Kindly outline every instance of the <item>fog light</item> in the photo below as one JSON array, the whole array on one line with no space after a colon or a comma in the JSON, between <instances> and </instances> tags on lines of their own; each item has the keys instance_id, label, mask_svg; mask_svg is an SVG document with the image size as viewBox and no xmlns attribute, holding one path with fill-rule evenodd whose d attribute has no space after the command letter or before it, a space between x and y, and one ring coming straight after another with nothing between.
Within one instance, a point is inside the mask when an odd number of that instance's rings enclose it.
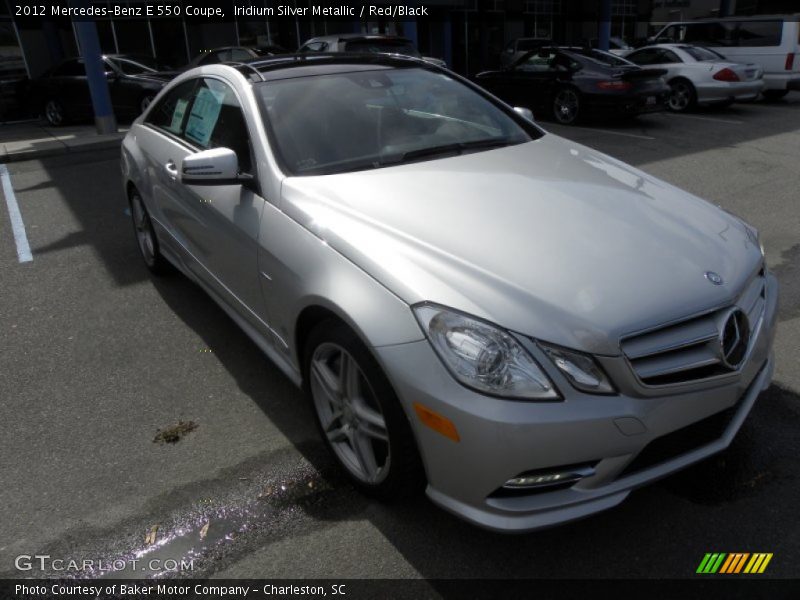
<instances>
[{"instance_id":1,"label":"fog light","mask_svg":"<svg viewBox=\"0 0 800 600\"><path fill-rule=\"evenodd\" d=\"M594 468L589 465L576 465L578 466L563 467L546 471L534 471L522 474L509 480L504 484L503 489L516 490L568 484L576 482L595 473Z\"/></svg>"}]
</instances>

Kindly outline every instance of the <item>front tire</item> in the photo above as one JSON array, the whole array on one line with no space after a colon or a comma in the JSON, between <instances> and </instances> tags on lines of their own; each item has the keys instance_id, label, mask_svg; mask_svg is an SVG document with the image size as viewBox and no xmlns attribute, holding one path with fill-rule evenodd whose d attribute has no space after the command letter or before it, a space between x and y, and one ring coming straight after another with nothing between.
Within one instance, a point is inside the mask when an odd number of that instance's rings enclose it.
<instances>
[{"instance_id":1,"label":"front tire","mask_svg":"<svg viewBox=\"0 0 800 600\"><path fill-rule=\"evenodd\" d=\"M573 88L566 87L557 90L554 96L552 108L555 120L561 124L568 125L574 124L578 121L581 111L581 99L579 93Z\"/></svg>"},{"instance_id":2,"label":"front tire","mask_svg":"<svg viewBox=\"0 0 800 600\"><path fill-rule=\"evenodd\" d=\"M323 439L340 466L356 486L365 493L387 501L419 492L424 486L424 470L412 432L404 411L386 376L368 349L348 326L336 320L326 320L313 329L305 345L304 360L304 387L313 407L318 428Z\"/></svg>"},{"instance_id":3,"label":"front tire","mask_svg":"<svg viewBox=\"0 0 800 600\"><path fill-rule=\"evenodd\" d=\"M148 212L138 190L132 190L129 198L132 221L140 253L148 269L156 275L164 275L169 273L171 269L168 263L161 253L159 243Z\"/></svg>"},{"instance_id":4,"label":"front tire","mask_svg":"<svg viewBox=\"0 0 800 600\"><path fill-rule=\"evenodd\" d=\"M668 109L674 112L683 112L692 108L696 105L697 99L695 88L689 81L683 79L679 79L669 83L671 90L667 105Z\"/></svg>"},{"instance_id":5,"label":"front tire","mask_svg":"<svg viewBox=\"0 0 800 600\"><path fill-rule=\"evenodd\" d=\"M67 119L65 110L62 103L58 100L54 98L51 98L45 101L43 110L45 118L49 125L56 127L63 125Z\"/></svg>"}]
</instances>

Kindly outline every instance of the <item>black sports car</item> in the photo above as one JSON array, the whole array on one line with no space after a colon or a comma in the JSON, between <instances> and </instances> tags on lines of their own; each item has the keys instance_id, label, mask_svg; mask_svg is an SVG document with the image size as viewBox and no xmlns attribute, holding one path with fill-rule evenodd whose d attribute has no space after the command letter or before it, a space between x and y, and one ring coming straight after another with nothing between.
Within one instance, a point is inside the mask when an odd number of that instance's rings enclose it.
<instances>
[{"instance_id":1,"label":"black sports car","mask_svg":"<svg viewBox=\"0 0 800 600\"><path fill-rule=\"evenodd\" d=\"M93 113L91 98L83 58L70 58L60 63L40 77L30 81L29 100L33 106L40 110L51 125L58 126L70 120L90 118ZM150 57L133 55L103 55L112 105L116 116L134 118L144 110L165 84L177 74L173 71L168 71L169 67L159 64Z\"/></svg>"},{"instance_id":2,"label":"black sports car","mask_svg":"<svg viewBox=\"0 0 800 600\"><path fill-rule=\"evenodd\" d=\"M588 48L560 47L543 47L525 54L505 69L480 73L474 77L476 82L511 105L531 108L535 114L551 116L561 124L573 124L584 114L600 112L615 115L632 115L663 110L670 91L662 76L667 72L662 69L644 69L624 59L609 53Z\"/></svg>"}]
</instances>

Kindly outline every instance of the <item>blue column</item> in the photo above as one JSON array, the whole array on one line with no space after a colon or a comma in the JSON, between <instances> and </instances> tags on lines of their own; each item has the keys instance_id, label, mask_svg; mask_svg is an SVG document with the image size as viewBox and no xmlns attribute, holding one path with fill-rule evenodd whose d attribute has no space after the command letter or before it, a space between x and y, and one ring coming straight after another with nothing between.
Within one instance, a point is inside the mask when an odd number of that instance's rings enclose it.
<instances>
[{"instance_id":1,"label":"blue column","mask_svg":"<svg viewBox=\"0 0 800 600\"><path fill-rule=\"evenodd\" d=\"M732 7L735 3L734 0L720 0L719 17L724 17L731 16L732 11Z\"/></svg>"},{"instance_id":2,"label":"blue column","mask_svg":"<svg viewBox=\"0 0 800 600\"><path fill-rule=\"evenodd\" d=\"M611 26L611 4L612 0L601 0L601 5L599 26L598 33L598 48L607 52L609 49Z\"/></svg>"},{"instance_id":3,"label":"blue column","mask_svg":"<svg viewBox=\"0 0 800 600\"><path fill-rule=\"evenodd\" d=\"M84 62L95 118L95 122L98 134L113 133L117 131L117 126L111 103L107 80L98 36L95 21L86 19L74 20L75 30L80 48L80 52ZM72 4L89 6L89 1L83 0Z\"/></svg>"},{"instance_id":4,"label":"blue column","mask_svg":"<svg viewBox=\"0 0 800 600\"><path fill-rule=\"evenodd\" d=\"M411 40L415 47L419 47L418 40L418 33L417 28L416 17L402 22L403 28L403 36Z\"/></svg>"}]
</instances>

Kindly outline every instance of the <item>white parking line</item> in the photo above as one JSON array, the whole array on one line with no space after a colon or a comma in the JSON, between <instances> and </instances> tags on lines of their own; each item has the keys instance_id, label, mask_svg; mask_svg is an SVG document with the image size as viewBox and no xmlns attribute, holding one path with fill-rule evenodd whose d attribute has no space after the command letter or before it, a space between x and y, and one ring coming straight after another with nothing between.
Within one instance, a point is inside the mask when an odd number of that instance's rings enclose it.
<instances>
[{"instance_id":1,"label":"white parking line","mask_svg":"<svg viewBox=\"0 0 800 600\"><path fill-rule=\"evenodd\" d=\"M666 114L671 116L688 118L692 119L723 123L730 124L743 124L743 121L725 119L714 117L708 117L696 115L679 114L668 112Z\"/></svg>"},{"instance_id":2,"label":"white parking line","mask_svg":"<svg viewBox=\"0 0 800 600\"><path fill-rule=\"evenodd\" d=\"M33 260L25 230L24 224L12 186L9 172L5 164L0 164L0 178L12 226L18 257L20 263L29 262Z\"/></svg>"}]
</instances>

